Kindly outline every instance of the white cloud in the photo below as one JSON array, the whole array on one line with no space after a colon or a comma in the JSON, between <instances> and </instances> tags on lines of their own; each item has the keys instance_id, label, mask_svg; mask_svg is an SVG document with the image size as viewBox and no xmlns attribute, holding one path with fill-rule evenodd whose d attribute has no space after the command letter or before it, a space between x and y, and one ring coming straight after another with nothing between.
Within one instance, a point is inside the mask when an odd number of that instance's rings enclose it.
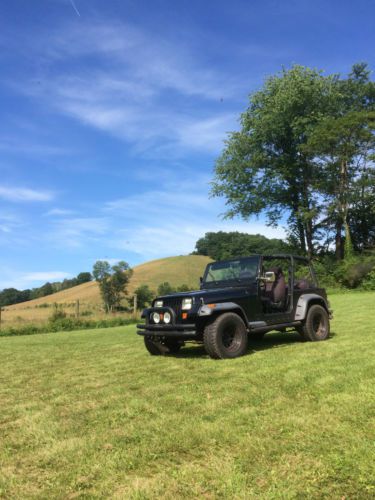
<instances>
[{"instance_id":1,"label":"white cloud","mask_svg":"<svg viewBox=\"0 0 375 500\"><path fill-rule=\"evenodd\" d=\"M44 215L47 216L66 216L74 214L74 211L72 210L56 208L53 208L45 213Z\"/></svg>"},{"instance_id":2,"label":"white cloud","mask_svg":"<svg viewBox=\"0 0 375 500\"><path fill-rule=\"evenodd\" d=\"M23 273L8 267L1 269L0 290L7 288L15 288L19 290L36 287L48 282L60 281L71 276L72 274L61 271L46 271Z\"/></svg>"},{"instance_id":3,"label":"white cloud","mask_svg":"<svg viewBox=\"0 0 375 500\"><path fill-rule=\"evenodd\" d=\"M15 187L0 185L0 198L10 201L15 202L38 202L36 201L44 202L52 200L54 197L54 193L47 191L36 190L27 188Z\"/></svg>"},{"instance_id":4,"label":"white cloud","mask_svg":"<svg viewBox=\"0 0 375 500\"><path fill-rule=\"evenodd\" d=\"M71 276L70 275L70 274L65 272L57 271L44 271L42 272L33 272L20 276L20 280L28 282L41 281L45 281L43 282L50 281L62 280Z\"/></svg>"},{"instance_id":5,"label":"white cloud","mask_svg":"<svg viewBox=\"0 0 375 500\"><path fill-rule=\"evenodd\" d=\"M178 156L188 151L200 151L210 153L219 153L226 132L236 127L235 120L239 110L233 108L243 82L239 84L219 72L199 63L199 56L185 49L181 42L159 38L126 23L93 21L88 25L78 27L65 26L43 46L33 46L39 57L45 57L45 64L51 68L48 79L36 76L38 83L16 84L19 90L47 103L61 113L70 116L84 124L94 127L132 144L138 154L145 154L149 151L160 157ZM66 60L78 62L73 71L69 71L63 64ZM88 65L86 59L94 57L96 61L95 67ZM222 102L233 102L230 110ZM168 105L173 93L173 106ZM196 104L191 106L192 97Z\"/></svg>"},{"instance_id":6,"label":"white cloud","mask_svg":"<svg viewBox=\"0 0 375 500\"><path fill-rule=\"evenodd\" d=\"M114 228L109 235L107 244L113 247L137 253L147 258L154 258L189 253L193 251L196 241L207 232L214 231L238 231L253 234L259 233L271 238L285 238L285 231L280 228L270 228L260 221L243 222L238 220L226 221L218 219L218 213L225 211L221 200L208 198L208 178L204 175L199 176L195 175L194 181L184 182L180 181L168 183L157 190L152 190L123 199L118 199L107 203L104 210L116 223Z\"/></svg>"},{"instance_id":7,"label":"white cloud","mask_svg":"<svg viewBox=\"0 0 375 500\"><path fill-rule=\"evenodd\" d=\"M107 218L101 217L83 217L79 218L69 218L59 219L55 224L52 231L47 236L50 244L55 246L67 248L69 247L76 248L89 245L103 237L106 234L110 227L110 222Z\"/></svg>"}]
</instances>

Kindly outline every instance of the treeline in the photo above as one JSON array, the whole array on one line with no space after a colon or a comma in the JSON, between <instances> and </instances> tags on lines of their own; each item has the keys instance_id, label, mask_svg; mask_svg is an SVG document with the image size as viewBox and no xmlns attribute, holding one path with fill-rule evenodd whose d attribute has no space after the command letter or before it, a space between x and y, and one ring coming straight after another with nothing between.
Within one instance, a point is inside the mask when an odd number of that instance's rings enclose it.
<instances>
[{"instance_id":1,"label":"treeline","mask_svg":"<svg viewBox=\"0 0 375 500\"><path fill-rule=\"evenodd\" d=\"M221 231L217 232L207 232L204 237L200 238L196 243L194 254L208 256L215 260L223 260L235 257L257 254L276 254L289 253L295 249L293 245L280 239L271 239L259 234L254 235L238 232L226 232Z\"/></svg>"},{"instance_id":2,"label":"treeline","mask_svg":"<svg viewBox=\"0 0 375 500\"><path fill-rule=\"evenodd\" d=\"M285 241L278 239L269 239L264 236L235 232L208 232L196 242L194 254L209 256L215 260L220 260L255 254L303 254L298 244L291 237ZM313 256L314 267L322 284L331 288L359 288L365 290L375 290L375 249L370 249L354 252L341 261L336 259L334 246Z\"/></svg>"},{"instance_id":3,"label":"treeline","mask_svg":"<svg viewBox=\"0 0 375 500\"><path fill-rule=\"evenodd\" d=\"M61 282L55 282L53 283L47 282L43 285L32 289L20 290L13 288L6 288L0 292L0 307L2 307L27 301L46 296L62 290L68 289L86 282L92 281L92 276L90 272L81 272L76 277L69 279L65 279Z\"/></svg>"}]
</instances>

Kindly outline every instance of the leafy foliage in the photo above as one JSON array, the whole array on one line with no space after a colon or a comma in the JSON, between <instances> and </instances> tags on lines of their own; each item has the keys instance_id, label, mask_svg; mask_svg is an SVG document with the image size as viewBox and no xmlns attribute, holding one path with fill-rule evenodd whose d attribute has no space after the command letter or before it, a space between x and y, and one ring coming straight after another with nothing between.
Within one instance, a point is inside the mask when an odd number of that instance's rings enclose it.
<instances>
[{"instance_id":1,"label":"leafy foliage","mask_svg":"<svg viewBox=\"0 0 375 500\"><path fill-rule=\"evenodd\" d=\"M278 225L287 214L291 239L297 243L302 253L310 254L328 252L332 243L336 245L336 258L342 259L345 234L347 258L352 254L352 239L357 246L373 241L375 213L373 183L368 181L374 177L374 135L375 83L370 80L367 64L355 64L348 78L341 78L337 75L323 76L322 72L299 66L295 66L267 79L262 89L251 95L248 109L241 116L241 131L230 134L223 152L216 164L212 193L226 198L228 206L227 217L240 216L245 219L265 213L269 224ZM365 233L351 235L353 229ZM363 188L358 196L358 186Z\"/></svg>"},{"instance_id":2,"label":"leafy foliage","mask_svg":"<svg viewBox=\"0 0 375 500\"><path fill-rule=\"evenodd\" d=\"M94 265L92 273L95 279L99 284L101 294L106 310L111 311L115 308L120 306L122 298L128 294L126 288L133 272L128 263L124 261L120 261L116 264L112 266L106 261L97 261Z\"/></svg>"},{"instance_id":3,"label":"leafy foliage","mask_svg":"<svg viewBox=\"0 0 375 500\"><path fill-rule=\"evenodd\" d=\"M141 285L135 290L134 294L135 293L137 297L137 305L138 309L142 309L150 305L155 294L153 291L151 291L148 285Z\"/></svg>"},{"instance_id":4,"label":"leafy foliage","mask_svg":"<svg viewBox=\"0 0 375 500\"><path fill-rule=\"evenodd\" d=\"M253 235L237 232L221 232L207 232L204 237L199 239L196 243L195 252L197 254L210 256L215 260L221 260L241 256L255 254L286 253L292 251L291 246L279 239L269 239L264 236L259 234Z\"/></svg>"},{"instance_id":5,"label":"leafy foliage","mask_svg":"<svg viewBox=\"0 0 375 500\"><path fill-rule=\"evenodd\" d=\"M158 287L158 288L157 292L159 296L166 295L168 295L175 292L176 291L175 288L172 287L169 282L162 282Z\"/></svg>"}]
</instances>

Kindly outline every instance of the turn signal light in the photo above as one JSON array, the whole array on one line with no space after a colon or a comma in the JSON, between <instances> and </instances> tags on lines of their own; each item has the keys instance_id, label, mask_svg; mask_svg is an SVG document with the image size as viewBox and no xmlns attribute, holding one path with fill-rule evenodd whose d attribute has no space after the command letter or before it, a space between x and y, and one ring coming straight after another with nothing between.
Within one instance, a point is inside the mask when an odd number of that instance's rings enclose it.
<instances>
[{"instance_id":1,"label":"turn signal light","mask_svg":"<svg viewBox=\"0 0 375 500\"><path fill-rule=\"evenodd\" d=\"M183 320L187 319L188 314L186 313L182 313L182 318Z\"/></svg>"}]
</instances>

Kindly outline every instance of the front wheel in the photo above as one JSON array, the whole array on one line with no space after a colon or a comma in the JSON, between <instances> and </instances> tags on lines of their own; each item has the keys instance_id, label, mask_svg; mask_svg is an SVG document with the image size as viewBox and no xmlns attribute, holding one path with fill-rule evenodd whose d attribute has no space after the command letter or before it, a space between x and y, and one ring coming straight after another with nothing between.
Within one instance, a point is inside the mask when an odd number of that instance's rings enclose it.
<instances>
[{"instance_id":1,"label":"front wheel","mask_svg":"<svg viewBox=\"0 0 375 500\"><path fill-rule=\"evenodd\" d=\"M215 359L234 358L242 355L246 353L248 345L248 334L243 320L236 313L224 313L216 318L213 322L209 324L205 327L203 337L205 349L209 356Z\"/></svg>"},{"instance_id":2,"label":"front wheel","mask_svg":"<svg viewBox=\"0 0 375 500\"><path fill-rule=\"evenodd\" d=\"M159 339L155 340L152 338L145 336L144 339L144 343L147 350L151 355L164 355L169 353L176 354L180 349L183 343L177 340L173 339Z\"/></svg>"},{"instance_id":3,"label":"front wheel","mask_svg":"<svg viewBox=\"0 0 375 500\"><path fill-rule=\"evenodd\" d=\"M320 341L325 340L329 337L330 331L330 326L329 317L327 312L325 308L321 306L316 304L311 306L308 311L306 319L301 329L303 338L310 341Z\"/></svg>"}]
</instances>

